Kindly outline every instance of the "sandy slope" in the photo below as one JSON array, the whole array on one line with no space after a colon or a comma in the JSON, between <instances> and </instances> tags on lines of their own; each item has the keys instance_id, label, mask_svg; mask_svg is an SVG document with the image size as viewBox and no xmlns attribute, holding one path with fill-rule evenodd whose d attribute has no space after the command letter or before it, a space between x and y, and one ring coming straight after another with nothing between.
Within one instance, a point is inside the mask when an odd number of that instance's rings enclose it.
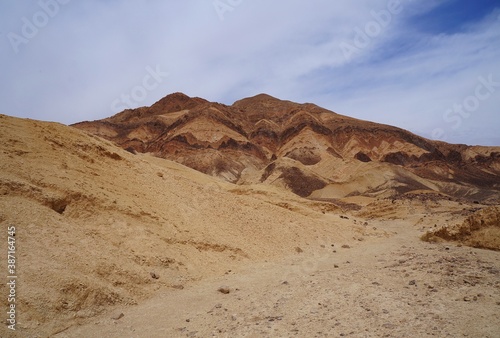
<instances>
[{"instance_id":1,"label":"sandy slope","mask_svg":"<svg viewBox=\"0 0 500 338\"><path fill-rule=\"evenodd\" d=\"M419 238L426 230L445 224L460 223L482 205L466 205L440 195L406 195L397 200L365 197L353 197L331 203L307 200L270 185L237 186L220 181L175 163L146 155L134 155L115 146L109 142L63 125L11 118L0 114L0 248L4 252L8 225L17 226L18 323L16 333L0 326L0 337L81 337L104 336L114 337L217 336L225 337L298 336L444 336L456 337L462 335L492 337L499 331L500 271L498 252L481 250L421 242ZM4 310L7 305L7 286L3 282L0 286L0 304ZM225 295L216 290L226 284L231 292ZM0 266L0 275L7 276L4 261Z\"/></svg>"},{"instance_id":2,"label":"sandy slope","mask_svg":"<svg viewBox=\"0 0 500 338\"><path fill-rule=\"evenodd\" d=\"M241 271L232 271L225 275L195 283L183 289L161 292L145 303L131 307L116 307L109 314L92 320L86 324L60 333L56 337L87 337L92 336L121 337L331 337L424 337L428 336L447 337L497 337L500 330L500 266L497 253L489 251L437 244L429 244L416 240L420 231L409 222L371 222L391 233L389 237L373 238L345 249L338 243L318 247L282 261L265 264L254 264ZM225 295L216 290L222 285L229 286L231 292Z\"/></svg>"},{"instance_id":3,"label":"sandy slope","mask_svg":"<svg viewBox=\"0 0 500 338\"><path fill-rule=\"evenodd\" d=\"M186 282L218 274L239 265L293 254L296 248L312 245L326 236L349 241L358 230L348 224L334 223L321 219L321 209L332 206L313 202L306 206L300 204L300 199L291 194L264 191L256 198L229 185L177 164L143 155L133 155L103 140L62 125L0 116L0 238L2 250L6 250L7 227L14 224L17 229L19 277L18 294L19 308L18 327L21 331L47 335L101 312L108 306L119 304L135 304L149 297L157 290L172 287L182 287ZM0 294L7 295L7 284L0 284ZM6 275L6 264L1 264L0 273ZM2 307L7 305L7 297L1 297ZM160 277L152 279L151 272Z\"/></svg>"}]
</instances>

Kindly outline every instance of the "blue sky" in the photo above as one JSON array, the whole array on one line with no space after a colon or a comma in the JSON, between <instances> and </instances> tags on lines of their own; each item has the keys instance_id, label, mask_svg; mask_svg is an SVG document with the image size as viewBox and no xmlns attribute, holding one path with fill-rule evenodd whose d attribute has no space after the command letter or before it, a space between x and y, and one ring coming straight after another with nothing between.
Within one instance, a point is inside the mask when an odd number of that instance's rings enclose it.
<instances>
[{"instance_id":1,"label":"blue sky","mask_svg":"<svg viewBox=\"0 0 500 338\"><path fill-rule=\"evenodd\" d=\"M312 102L338 113L363 119L402 127L425 137L466 144L500 145L500 5L499 1L431 0L339 0L286 0L210 0L133 2L121 0L108 1L41 0L29 2L6 1L0 2L0 114L69 123L107 117L124 108L150 105L170 93L179 91L230 105L236 100L263 92L284 99L300 102Z\"/></svg>"}]
</instances>

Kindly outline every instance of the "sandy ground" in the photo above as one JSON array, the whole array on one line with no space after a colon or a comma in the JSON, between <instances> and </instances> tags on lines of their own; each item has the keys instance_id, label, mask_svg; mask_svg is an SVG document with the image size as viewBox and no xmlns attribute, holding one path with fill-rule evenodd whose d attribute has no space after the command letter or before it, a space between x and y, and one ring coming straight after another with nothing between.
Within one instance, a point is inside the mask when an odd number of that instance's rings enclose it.
<instances>
[{"instance_id":1,"label":"sandy ground","mask_svg":"<svg viewBox=\"0 0 500 338\"><path fill-rule=\"evenodd\" d=\"M88 337L92 336L125 337L340 337L498 337L500 330L500 260L497 252L443 244L431 244L417 240L422 231L410 223L388 221L372 223L388 232L388 237L372 238L343 249L340 243L325 242L324 246L289 257L279 262L259 263L229 272L225 275L193 283L180 290L161 292L147 302L132 307L118 307L98 318L60 333L56 337ZM226 294L216 291L222 286L227 286L231 292Z\"/></svg>"},{"instance_id":2,"label":"sandy ground","mask_svg":"<svg viewBox=\"0 0 500 338\"><path fill-rule=\"evenodd\" d=\"M44 337L103 313L111 306L140 304L162 290L179 288L190 282L219 275L232 268L288 256L295 253L297 246L306 249L325 237L350 242L354 236L376 234L339 218L334 224L323 218L323 213L341 210L327 203L306 201L290 193L264 187L257 192L255 188L230 185L175 163L144 155L134 155L108 142L63 125L0 116L0 249L7 253L7 228L16 226L16 272L18 279L16 290L17 321L16 332L9 331L5 325L0 326L0 336ZM0 287L0 304L7 318L9 288L5 282ZM7 278L7 261L0 264L0 275Z\"/></svg>"},{"instance_id":3,"label":"sandy ground","mask_svg":"<svg viewBox=\"0 0 500 338\"><path fill-rule=\"evenodd\" d=\"M145 155L134 155L101 139L64 125L11 118L0 114L0 249L6 254L8 226L16 225L17 330L13 332L0 325L0 337L264 337L287 336L420 337L433 335L439 337L498 337L500 330L500 253L450 244L421 242L420 237L426 230L449 224L461 223L469 213L484 206L424 196L394 200L381 198L350 198L335 204L304 199L272 186L238 186L222 182L175 163ZM8 286L4 282L0 286L0 305L6 317ZM0 262L0 277L8 277L6 260ZM220 286L228 286L229 293L218 292Z\"/></svg>"}]
</instances>

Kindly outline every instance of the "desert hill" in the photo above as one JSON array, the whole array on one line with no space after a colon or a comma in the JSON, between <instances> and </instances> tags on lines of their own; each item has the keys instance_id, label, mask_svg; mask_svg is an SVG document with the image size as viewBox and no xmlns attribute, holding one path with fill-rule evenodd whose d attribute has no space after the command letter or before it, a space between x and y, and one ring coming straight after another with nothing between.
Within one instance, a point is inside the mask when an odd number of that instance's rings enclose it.
<instances>
[{"instance_id":1,"label":"desert hill","mask_svg":"<svg viewBox=\"0 0 500 338\"><path fill-rule=\"evenodd\" d=\"M409 192L426 191L441 193L453 198L488 203L498 203L500 194L500 147L489 147L454 145L425 139L402 129L343 116L309 103L301 104L280 100L265 94L239 100L230 106L176 93L167 96L151 106L124 111L112 117L97 121L77 123L75 127L105 138L134 153L149 153L155 156L172 160L207 174L238 184L264 184L285 188L300 196L318 200L331 200L354 196L377 197L396 197Z\"/></svg>"},{"instance_id":2,"label":"desert hill","mask_svg":"<svg viewBox=\"0 0 500 338\"><path fill-rule=\"evenodd\" d=\"M381 142L388 150L407 136L406 148L418 153L420 138L391 127L380 126L339 116L312 105L299 105L307 112L293 113L297 105L265 96L236 103L245 119L230 121L223 116L236 113L234 109L177 94L157 103L158 115L150 114L147 108L127 111L105 121L78 125L117 142L119 134L136 136L120 146L91 133L59 124L0 116L0 240L5 251L9 226L16 226L17 326L14 332L0 325L0 337L115 337L216 336L220 337L357 335L394 336L426 335L451 336L493 336L498 330L499 263L497 251L472 249L462 244L498 250L498 207L457 200L441 192L443 187L457 187L456 192L467 191L470 196L494 200L497 186L485 188L473 180L497 176L494 148L455 146L429 142L446 158L446 149L460 149L469 163L479 162L475 172L468 171L471 164L463 164L464 180L447 182L424 175L418 166L383 162L382 154L355 145L327 149L336 138L328 132L336 123L316 123L333 119L346 128L380 128L382 134L399 135L392 144ZM206 169L218 169L209 161L218 157L223 168L209 176L178 163L157 157L164 150L186 161L205 160ZM436 188L397 192L401 178L408 177ZM308 199L298 196L325 179L331 170L334 174L325 188L319 183ZM8 308L8 285L1 283L1 308ZM374 179L384 179L387 185L366 190ZM243 136L253 125L261 134ZM161 132L167 126L180 138ZM265 109L269 118L263 122L259 112ZM365 142L379 142L367 132ZM282 130L283 125L295 125L296 129ZM420 242L420 236L438 243ZM7 276L5 260L0 273ZM457 242L441 244L442 238ZM305 143L313 150L302 152ZM357 154L363 148L367 157ZM230 294L218 292L221 286ZM430 166L438 160L423 163ZM318 192L325 191L325 199Z\"/></svg>"},{"instance_id":3,"label":"desert hill","mask_svg":"<svg viewBox=\"0 0 500 338\"><path fill-rule=\"evenodd\" d=\"M304 250L328 239L347 243L360 234L376 234L380 232L355 226L346 221L331 222L322 218L325 211L341 210L332 204L311 201L305 204L295 195L273 189L241 188L210 177L176 163L146 155L134 155L105 140L64 125L16 118L0 115L0 218L2 243L7 243L7 226L15 226L17 243L19 330L47 336L100 313L109 306L135 304L163 288L181 288L188 282L219 274L252 262L274 259L296 253L296 247ZM7 284L1 283L0 294L7 295ZM0 336L6 337L9 331L2 324ZM7 297L1 297L2 308L7 306ZM2 274L7 277L6 265L1 264Z\"/></svg>"}]
</instances>

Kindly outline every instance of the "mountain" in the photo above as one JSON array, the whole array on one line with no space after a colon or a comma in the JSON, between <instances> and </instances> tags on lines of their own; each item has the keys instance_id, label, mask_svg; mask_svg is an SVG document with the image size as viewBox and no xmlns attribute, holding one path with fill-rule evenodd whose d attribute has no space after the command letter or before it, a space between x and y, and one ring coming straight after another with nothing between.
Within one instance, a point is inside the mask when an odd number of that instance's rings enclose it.
<instances>
[{"instance_id":1,"label":"mountain","mask_svg":"<svg viewBox=\"0 0 500 338\"><path fill-rule=\"evenodd\" d=\"M127 110L102 120L78 123L73 126L112 141L133 153L150 153L158 157L172 160L207 174L238 184L269 184L287 189L300 196L320 200L329 200L356 196L375 197L395 197L410 193L434 192L450 198L495 203L500 200L500 147L490 147L455 145L429 140L399 128L360 120L340 115L310 103L301 104L282 100L263 94L237 101L230 106L175 93L167 96L149 107Z\"/></svg>"},{"instance_id":2,"label":"mountain","mask_svg":"<svg viewBox=\"0 0 500 338\"><path fill-rule=\"evenodd\" d=\"M328 239L350 243L360 228L336 216L334 225L330 219L320 219L325 213L340 210L324 202L304 201L293 194L268 187L253 198L244 188L225 183L174 162L147 155L134 155L105 140L64 125L16 118L0 115L0 214L1 240L15 243L17 264L17 331L12 333L5 324L0 327L0 337L49 337L113 307L137 304L161 289L181 290L189 282L224 273L239 266L295 254L295 247L319 247L318 238L324 241ZM0 284L1 303L4 309L8 308L9 285L5 282ZM367 229L361 233L374 234L378 232ZM15 237L6 230L15 227ZM7 277L6 262L2 273Z\"/></svg>"},{"instance_id":3,"label":"mountain","mask_svg":"<svg viewBox=\"0 0 500 338\"><path fill-rule=\"evenodd\" d=\"M156 120L158 129L171 129L149 141L150 146L189 160L205 155L224 160L228 167L212 177L175 162L141 153L138 138L122 144L128 151L107 140L69 126L0 115L0 229L0 241L9 249L9 265L3 264L5 283L0 283L5 320L16 320L16 331L0 325L0 337L191 336L285 336L301 331L302 336L318 335L318 326L329 327L333 316L351 324L334 333L355 332L363 335L374 327L379 336L410 336L416 332L442 334L432 328L446 323L447 335L494 336L498 329L498 303L498 252L474 249L467 246L500 250L500 208L444 196L438 189L450 186L494 199L498 192L494 182L490 187L418 176L417 165L387 163L368 151L358 156L363 146L340 142L330 131L335 120L349 128L378 128L389 134L408 135L399 130L342 117L312 105L301 105L265 97L240 101L231 108L179 95L163 101L157 115L149 114L148 108L125 112L106 121L86 124L113 138L126 131L147 140ZM476 171L496 176L490 148L465 147L464 154L482 154ZM411 177L423 184L435 184L437 190L397 190L411 185L401 177ZM388 326L386 314L390 309L393 323L406 323L410 318L422 318L418 332L414 326ZM358 195L319 202L318 192L338 196L359 188ZM358 142L376 142L369 132L350 132ZM212 135L232 140L226 148L207 138ZM445 160L428 160L431 170L438 162L456 169L459 165ZM240 185L223 182L233 170ZM367 190L375 179L385 180L387 185ZM476 177L463 158L465 178ZM187 140L161 143L177 133ZM290 192L305 194L311 187L316 188L306 199ZM442 150L453 146L426 141ZM283 114L298 105L305 111ZM261 135L244 135L253 126ZM409 140L398 148L408 152ZM208 159L206 169L216 168ZM236 165L247 165L240 173ZM15 304L16 313L7 314ZM263 109L269 119L261 119ZM185 115L194 117L180 122ZM162 109L174 111L162 115ZM468 292L463 285L473 286ZM306 311L296 312L301 305Z\"/></svg>"}]
</instances>

